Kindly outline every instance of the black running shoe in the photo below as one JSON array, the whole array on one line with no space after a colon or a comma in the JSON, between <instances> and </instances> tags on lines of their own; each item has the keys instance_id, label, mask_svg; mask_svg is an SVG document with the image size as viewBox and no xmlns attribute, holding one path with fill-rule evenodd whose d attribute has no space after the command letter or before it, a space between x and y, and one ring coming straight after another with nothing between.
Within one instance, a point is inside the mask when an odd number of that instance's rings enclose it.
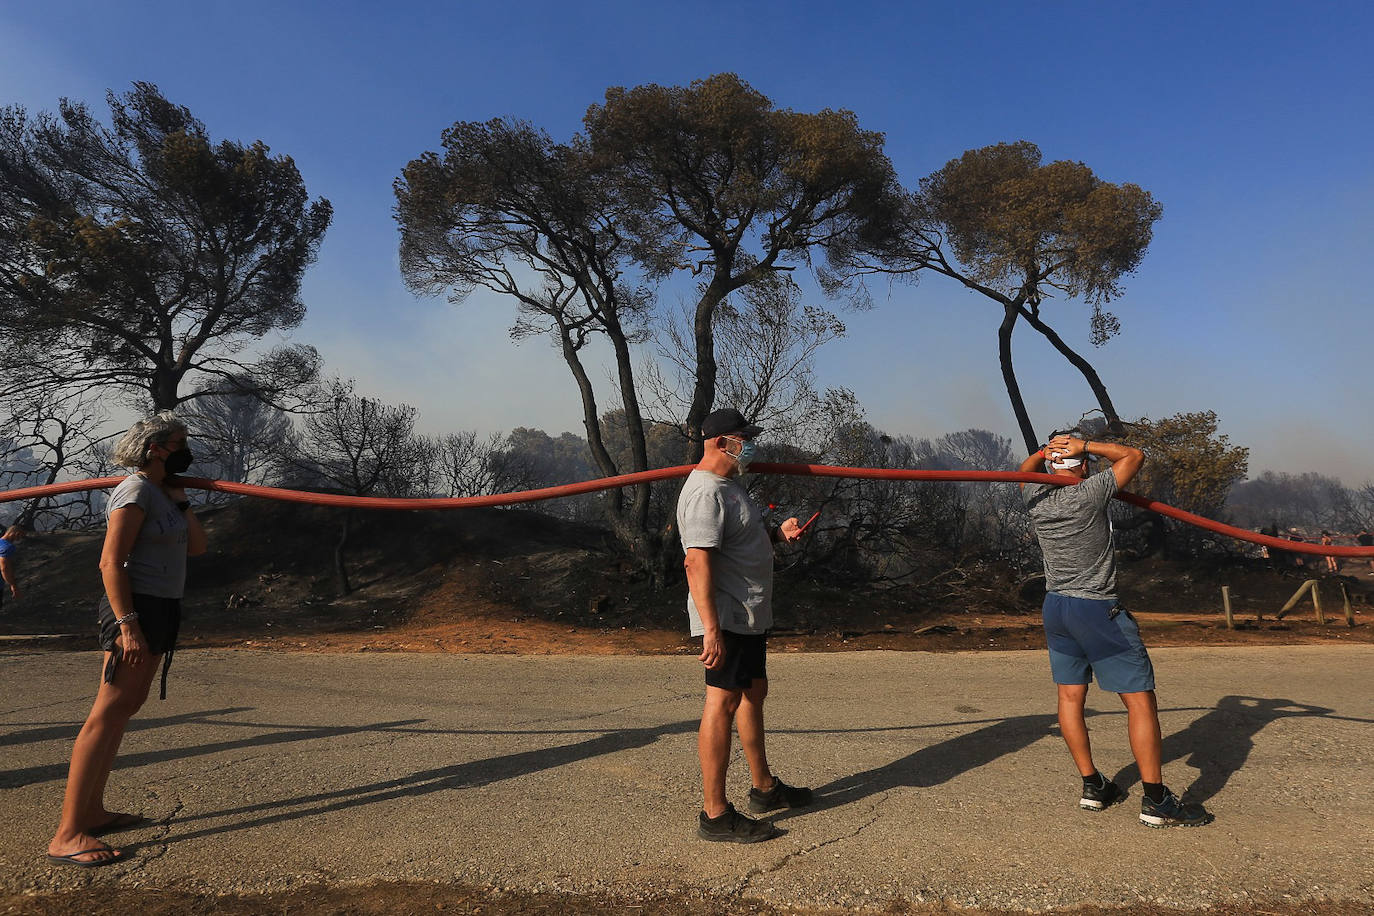
<instances>
[{"instance_id":1,"label":"black running shoe","mask_svg":"<svg viewBox=\"0 0 1374 916\"><path fill-rule=\"evenodd\" d=\"M1185 804L1166 788L1164 798L1158 802L1151 801L1147 796L1142 799L1140 821L1145 825L1156 828L1163 828L1180 826L1187 827L1205 826L1214 820L1214 816L1198 804Z\"/></svg>"},{"instance_id":2,"label":"black running shoe","mask_svg":"<svg viewBox=\"0 0 1374 916\"><path fill-rule=\"evenodd\" d=\"M749 810L753 813L763 813L780 808L803 807L812 803L813 795L811 788L789 786L774 774L774 784L767 792L752 787L749 794Z\"/></svg>"},{"instance_id":3,"label":"black running shoe","mask_svg":"<svg viewBox=\"0 0 1374 916\"><path fill-rule=\"evenodd\" d=\"M727 803L725 812L716 818L709 818L703 810L699 815L698 836L705 840L722 842L751 843L766 841L781 835L781 831L767 820L756 820L738 813L732 804Z\"/></svg>"},{"instance_id":4,"label":"black running shoe","mask_svg":"<svg viewBox=\"0 0 1374 916\"><path fill-rule=\"evenodd\" d=\"M1102 811L1123 800L1127 797L1127 793L1122 790L1113 782L1104 778L1100 787L1085 783L1080 800L1080 807L1085 810L1096 811Z\"/></svg>"}]
</instances>

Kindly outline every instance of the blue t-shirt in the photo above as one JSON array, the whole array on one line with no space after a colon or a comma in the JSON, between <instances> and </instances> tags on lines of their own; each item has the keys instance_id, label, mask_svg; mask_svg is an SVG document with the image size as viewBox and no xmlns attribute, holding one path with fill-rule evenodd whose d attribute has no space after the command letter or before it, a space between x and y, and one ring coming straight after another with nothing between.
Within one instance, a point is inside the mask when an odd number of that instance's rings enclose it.
<instances>
[{"instance_id":1,"label":"blue t-shirt","mask_svg":"<svg viewBox=\"0 0 1374 916\"><path fill-rule=\"evenodd\" d=\"M17 545L3 538L0 538L0 558L8 558L14 556L17 551Z\"/></svg>"}]
</instances>

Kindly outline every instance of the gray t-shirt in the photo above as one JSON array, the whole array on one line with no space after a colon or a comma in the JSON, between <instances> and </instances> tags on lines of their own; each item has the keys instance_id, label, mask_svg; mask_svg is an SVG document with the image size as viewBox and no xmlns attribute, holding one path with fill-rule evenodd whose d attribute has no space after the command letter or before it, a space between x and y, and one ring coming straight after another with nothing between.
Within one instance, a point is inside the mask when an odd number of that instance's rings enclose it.
<instances>
[{"instance_id":1,"label":"gray t-shirt","mask_svg":"<svg viewBox=\"0 0 1374 916\"><path fill-rule=\"evenodd\" d=\"M738 634L763 634L772 626L773 548L760 510L739 482L696 468L689 475L679 496L676 517L684 551L690 548L710 548L714 600L721 628ZM703 635L704 628L689 589L688 604L690 631L693 636Z\"/></svg>"},{"instance_id":2,"label":"gray t-shirt","mask_svg":"<svg viewBox=\"0 0 1374 916\"><path fill-rule=\"evenodd\" d=\"M144 511L144 520L125 565L133 593L169 598L183 597L187 561L188 527L184 515L160 487L138 474L133 474L117 485L110 495L106 510L107 523L114 511L135 504Z\"/></svg>"},{"instance_id":3,"label":"gray t-shirt","mask_svg":"<svg viewBox=\"0 0 1374 916\"><path fill-rule=\"evenodd\" d=\"M1022 490L1043 554L1047 590L1072 597L1105 600L1115 600L1115 564L1112 529L1107 508L1118 487L1112 470L1104 470L1074 485L1060 487L1047 484L1026 484Z\"/></svg>"}]
</instances>

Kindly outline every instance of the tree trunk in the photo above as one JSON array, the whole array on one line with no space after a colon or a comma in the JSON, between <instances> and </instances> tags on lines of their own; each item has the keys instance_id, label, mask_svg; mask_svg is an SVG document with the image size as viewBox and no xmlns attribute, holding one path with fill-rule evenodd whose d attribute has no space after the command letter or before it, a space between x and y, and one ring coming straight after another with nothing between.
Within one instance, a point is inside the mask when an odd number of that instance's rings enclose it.
<instances>
[{"instance_id":1,"label":"tree trunk","mask_svg":"<svg viewBox=\"0 0 1374 916\"><path fill-rule=\"evenodd\" d=\"M635 486L633 499L627 504L624 490L619 488L604 495L603 508L612 531L623 546L629 549L640 569L654 579L659 561L657 540L648 529L650 484ZM583 421L590 453L596 466L603 475L611 476L627 472L617 465L605 445L595 393L571 336L571 329L560 324L560 342L564 358L577 384L583 405ZM620 388L631 449L631 472L648 470L647 448L637 395L634 389L632 356L628 343L615 318L608 317L604 325L616 354Z\"/></svg>"},{"instance_id":2,"label":"tree trunk","mask_svg":"<svg viewBox=\"0 0 1374 916\"><path fill-rule=\"evenodd\" d=\"M1009 303L1004 306L1004 317L998 331L999 357L1002 374L1017 423L1024 440L1028 454L1036 451L1041 444L1028 415L1015 373L1011 350L1012 333L1020 313L1016 303Z\"/></svg>"},{"instance_id":3,"label":"tree trunk","mask_svg":"<svg viewBox=\"0 0 1374 916\"><path fill-rule=\"evenodd\" d=\"M688 438L687 463L697 463L704 454L700 431L702 422L713 408L716 390L717 366L714 357L714 338L713 319L716 309L729 293L729 271L718 270L696 306L694 328L696 367L693 395L686 420Z\"/></svg>"},{"instance_id":4,"label":"tree trunk","mask_svg":"<svg viewBox=\"0 0 1374 916\"><path fill-rule=\"evenodd\" d=\"M685 581L685 573L680 546L680 541L675 516L669 520L665 528L662 538L658 540L655 563L650 573L652 587L657 590Z\"/></svg>"},{"instance_id":5,"label":"tree trunk","mask_svg":"<svg viewBox=\"0 0 1374 916\"><path fill-rule=\"evenodd\" d=\"M616 317L607 329L616 357L620 391L631 452L631 472L648 471L647 439L641 410L633 377L633 357L627 340ZM648 528L651 488L647 483L635 487L633 500L629 510L632 523L641 534L649 536Z\"/></svg>"},{"instance_id":6,"label":"tree trunk","mask_svg":"<svg viewBox=\"0 0 1374 916\"><path fill-rule=\"evenodd\" d=\"M578 388L583 409L583 422L589 451L595 464L603 476L616 475L619 471L604 444L600 428L600 421L594 388L580 360L577 347L571 338L572 330L559 318L560 344L565 361L571 372ZM618 489L606 495L606 504L613 517L618 517L623 503L623 493Z\"/></svg>"},{"instance_id":7,"label":"tree trunk","mask_svg":"<svg viewBox=\"0 0 1374 916\"><path fill-rule=\"evenodd\" d=\"M154 411L173 410L179 405L179 388L180 374L170 369L158 368L154 373L150 386L150 393L152 398Z\"/></svg>"},{"instance_id":8,"label":"tree trunk","mask_svg":"<svg viewBox=\"0 0 1374 916\"><path fill-rule=\"evenodd\" d=\"M342 519L339 537L335 544L334 559L336 578L341 595L349 595L352 590L346 569L344 553L350 532L351 510L345 510L342 515Z\"/></svg>"},{"instance_id":9,"label":"tree trunk","mask_svg":"<svg viewBox=\"0 0 1374 916\"><path fill-rule=\"evenodd\" d=\"M1036 316L1031 310L1022 308L1021 313L1031 325L1051 342L1053 346L1075 366L1083 374L1104 414L1108 428L1113 434L1122 435L1125 430L1106 389L1094 367L1084 358L1067 345L1055 331Z\"/></svg>"}]
</instances>

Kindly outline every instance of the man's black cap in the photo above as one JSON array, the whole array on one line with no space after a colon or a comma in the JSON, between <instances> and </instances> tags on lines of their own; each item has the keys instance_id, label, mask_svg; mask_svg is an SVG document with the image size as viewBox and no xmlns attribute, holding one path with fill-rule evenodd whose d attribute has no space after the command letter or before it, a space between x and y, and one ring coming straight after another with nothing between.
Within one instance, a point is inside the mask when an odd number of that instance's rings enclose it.
<instances>
[{"instance_id":1,"label":"man's black cap","mask_svg":"<svg viewBox=\"0 0 1374 916\"><path fill-rule=\"evenodd\" d=\"M730 407L714 411L704 419L701 427L703 438L708 439L726 435L735 435L743 437L753 437L762 432L762 428L749 423L738 410Z\"/></svg>"}]
</instances>

